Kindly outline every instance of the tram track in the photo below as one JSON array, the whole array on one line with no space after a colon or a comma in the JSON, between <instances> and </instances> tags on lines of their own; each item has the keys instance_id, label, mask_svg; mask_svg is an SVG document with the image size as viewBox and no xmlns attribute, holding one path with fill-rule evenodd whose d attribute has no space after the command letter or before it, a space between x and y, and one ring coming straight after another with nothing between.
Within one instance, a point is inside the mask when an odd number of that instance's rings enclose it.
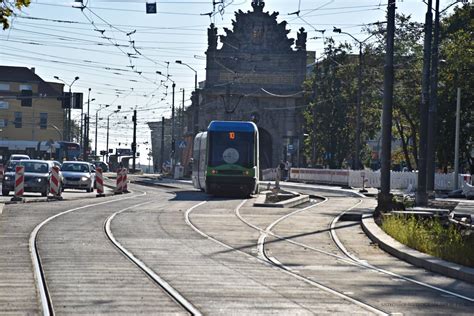
<instances>
[{"instance_id":1,"label":"tram track","mask_svg":"<svg viewBox=\"0 0 474 316\"><path fill-rule=\"evenodd\" d=\"M106 204L117 203L145 196L148 192L143 192L140 194L136 194L98 203L94 203L67 210L52 216L46 219L35 227L30 235L29 244L34 274L43 315L54 315L56 314L52 297L42 264L40 252L38 248L38 235L41 229L48 223L61 216L89 208L101 206ZM126 211L140 207L156 201L141 201L119 210L106 218L103 225L104 233L121 255L129 260L161 290L166 295L178 306L185 312L190 315L201 315L201 313L189 302L183 297L156 273L124 247L115 239L110 226L115 216Z\"/></svg>"},{"instance_id":2,"label":"tram track","mask_svg":"<svg viewBox=\"0 0 474 316\"><path fill-rule=\"evenodd\" d=\"M260 232L260 235L258 239L257 246L259 257L271 262L275 265L291 272L291 268L284 266L277 258L268 256L265 252L265 245L267 237L271 236L277 239L294 245L312 251L328 256L332 257L341 262L357 266L363 269L371 270L377 272L409 282L429 289L435 291L440 292L446 295L450 295L469 302L474 302L474 298L468 297L464 295L422 282L375 266L357 258L347 250L337 236L336 231L336 224L343 215L360 205L364 201L360 199L352 206L334 217L329 226L329 232L335 245L345 256L342 256L314 247L310 245L298 242L291 239L272 232L273 228L286 219L292 216L328 202L329 198L322 196L323 201L306 207L301 209L296 210L281 217L271 223L264 229L251 223L240 214L240 206L235 209L235 213L238 218L248 226Z\"/></svg>"},{"instance_id":3,"label":"tram track","mask_svg":"<svg viewBox=\"0 0 474 316\"><path fill-rule=\"evenodd\" d=\"M280 263L273 261L265 255L259 255L255 256L243 251L217 239L207 234L192 223L190 216L191 212L197 208L205 204L208 201L203 201L186 210L185 217L186 223L199 234L204 237L226 248L231 250L256 259L263 264L271 266L294 278L304 282L325 292L343 299L377 315L389 315L387 312L355 299L343 293L328 287L318 282L296 273L285 267ZM236 212L248 201L245 199L233 210Z\"/></svg>"}]
</instances>

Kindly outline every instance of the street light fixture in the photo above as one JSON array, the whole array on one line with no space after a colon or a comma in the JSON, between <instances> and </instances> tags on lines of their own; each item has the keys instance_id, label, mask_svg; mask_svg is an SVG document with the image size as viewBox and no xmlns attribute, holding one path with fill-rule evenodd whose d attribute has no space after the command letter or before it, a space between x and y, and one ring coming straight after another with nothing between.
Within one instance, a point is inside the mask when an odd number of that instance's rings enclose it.
<instances>
[{"instance_id":1,"label":"street light fixture","mask_svg":"<svg viewBox=\"0 0 474 316\"><path fill-rule=\"evenodd\" d=\"M109 154L109 122L110 116L119 112L121 108L119 105L117 110L115 110L107 116L107 131L106 148L106 158L108 164L109 160L109 158L108 160Z\"/></svg>"},{"instance_id":2,"label":"street light fixture","mask_svg":"<svg viewBox=\"0 0 474 316\"><path fill-rule=\"evenodd\" d=\"M360 169L360 155L361 139L360 141L361 135L361 104L362 82L362 45L369 39L377 33L374 33L369 36L363 40L359 40L349 33L342 31L342 28L333 27L333 32L335 33L344 34L349 36L359 44L359 50L358 63L359 61L358 70L358 76L357 85L358 87L357 92L356 115L356 134L355 155L353 165L353 169L356 170Z\"/></svg>"},{"instance_id":3,"label":"street light fixture","mask_svg":"<svg viewBox=\"0 0 474 316\"><path fill-rule=\"evenodd\" d=\"M180 60L176 60L175 62L182 65L186 66L193 71L194 71L195 75L194 80L194 86L195 92L196 102L194 110L194 117L193 122L194 128L193 132L195 136L196 135L199 129L199 123L198 119L199 113L199 99L197 85L197 71L189 65L185 63Z\"/></svg>"},{"instance_id":4,"label":"street light fixture","mask_svg":"<svg viewBox=\"0 0 474 316\"><path fill-rule=\"evenodd\" d=\"M172 115L171 119L172 123L171 140L171 172L174 178L174 170L175 150L175 89L176 85L175 81L171 79L171 75L167 74L167 75L162 74L160 71L156 71L156 73L167 78L168 80L172 81Z\"/></svg>"},{"instance_id":5,"label":"street light fixture","mask_svg":"<svg viewBox=\"0 0 474 316\"><path fill-rule=\"evenodd\" d=\"M76 76L73 81L69 84L67 83L62 79L57 76L54 76L55 79L60 81L64 83L65 85L69 87L70 101L70 107L66 109L66 125L65 123L66 137L69 142L71 139L71 109L73 101L73 98L71 90L72 90L72 86L79 78L80 77Z\"/></svg>"},{"instance_id":6,"label":"street light fixture","mask_svg":"<svg viewBox=\"0 0 474 316\"><path fill-rule=\"evenodd\" d=\"M110 106L109 104L101 104L99 107L100 108L96 110L95 121L95 153L97 157L97 153L98 131L98 114L100 111L101 110L106 108ZM106 106L104 107L102 107L102 105Z\"/></svg>"}]
</instances>

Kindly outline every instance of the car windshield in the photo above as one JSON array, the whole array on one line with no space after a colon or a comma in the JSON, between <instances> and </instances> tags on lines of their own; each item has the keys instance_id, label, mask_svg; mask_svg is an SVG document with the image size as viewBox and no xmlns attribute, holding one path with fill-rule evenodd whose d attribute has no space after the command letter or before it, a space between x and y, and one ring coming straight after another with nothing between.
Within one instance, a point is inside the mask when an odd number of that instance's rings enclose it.
<instances>
[{"instance_id":1,"label":"car windshield","mask_svg":"<svg viewBox=\"0 0 474 316\"><path fill-rule=\"evenodd\" d=\"M46 163L41 162L21 161L19 164L24 166L25 168L25 172L38 173L47 173L49 170L48 164Z\"/></svg>"},{"instance_id":2,"label":"car windshield","mask_svg":"<svg viewBox=\"0 0 474 316\"><path fill-rule=\"evenodd\" d=\"M88 165L84 164L74 163L64 163L61 168L62 171L81 172L89 172L89 168Z\"/></svg>"},{"instance_id":3,"label":"car windshield","mask_svg":"<svg viewBox=\"0 0 474 316\"><path fill-rule=\"evenodd\" d=\"M15 171L16 164L17 166L19 162L20 161L10 161L7 166L6 169L8 171Z\"/></svg>"},{"instance_id":4,"label":"car windshield","mask_svg":"<svg viewBox=\"0 0 474 316\"><path fill-rule=\"evenodd\" d=\"M210 144L209 153L210 151L208 165L212 167L228 164L236 164L248 168L253 167L253 154L254 134L247 132L213 132L209 134L209 146Z\"/></svg>"}]
</instances>

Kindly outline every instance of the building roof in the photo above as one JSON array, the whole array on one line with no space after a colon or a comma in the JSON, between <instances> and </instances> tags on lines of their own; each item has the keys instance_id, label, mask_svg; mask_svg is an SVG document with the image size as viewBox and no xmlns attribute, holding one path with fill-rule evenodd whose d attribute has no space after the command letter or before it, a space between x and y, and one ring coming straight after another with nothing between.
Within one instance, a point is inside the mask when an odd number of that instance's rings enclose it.
<instances>
[{"instance_id":1,"label":"building roof","mask_svg":"<svg viewBox=\"0 0 474 316\"><path fill-rule=\"evenodd\" d=\"M31 69L26 67L8 66L0 66L0 81L7 82L30 83L34 83L38 84L38 93L44 95L54 96L58 96L62 93L64 84L54 83L50 83L45 81L39 76L35 72L34 68Z\"/></svg>"}]
</instances>

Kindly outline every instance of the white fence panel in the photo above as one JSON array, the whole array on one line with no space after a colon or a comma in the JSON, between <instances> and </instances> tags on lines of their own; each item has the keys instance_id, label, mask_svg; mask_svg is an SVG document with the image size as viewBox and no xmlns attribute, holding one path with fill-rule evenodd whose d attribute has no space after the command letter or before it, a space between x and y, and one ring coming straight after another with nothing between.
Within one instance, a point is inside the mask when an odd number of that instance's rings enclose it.
<instances>
[{"instance_id":1,"label":"white fence panel","mask_svg":"<svg viewBox=\"0 0 474 316\"><path fill-rule=\"evenodd\" d=\"M272 169L266 169L262 170L262 181L275 181L277 176L277 170L274 168L270 168Z\"/></svg>"}]
</instances>

